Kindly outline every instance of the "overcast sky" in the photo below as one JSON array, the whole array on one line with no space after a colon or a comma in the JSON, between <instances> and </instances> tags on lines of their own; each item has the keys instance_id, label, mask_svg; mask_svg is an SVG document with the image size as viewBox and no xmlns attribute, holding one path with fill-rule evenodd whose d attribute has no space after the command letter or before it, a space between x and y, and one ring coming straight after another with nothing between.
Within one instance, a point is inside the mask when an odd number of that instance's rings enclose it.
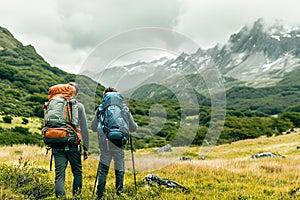
<instances>
[{"instance_id":1,"label":"overcast sky","mask_svg":"<svg viewBox=\"0 0 300 200\"><path fill-rule=\"evenodd\" d=\"M219 43L224 44L232 33L238 32L244 25L251 25L259 18L263 18L267 21L272 21L276 19L282 20L287 25L300 25L300 16L299 12L300 4L300 0L89 0L85 1L73 0L10 0L8 1L0 0L0 26L7 28L15 37L25 45L30 44L34 46L39 54L49 63L71 73L78 73L84 62L97 46L111 37L133 29L145 27L158 27L173 30L188 37L197 43L201 48L209 48ZM149 59L155 58L156 55L152 54ZM117 43L115 48L118 48Z\"/></svg>"}]
</instances>

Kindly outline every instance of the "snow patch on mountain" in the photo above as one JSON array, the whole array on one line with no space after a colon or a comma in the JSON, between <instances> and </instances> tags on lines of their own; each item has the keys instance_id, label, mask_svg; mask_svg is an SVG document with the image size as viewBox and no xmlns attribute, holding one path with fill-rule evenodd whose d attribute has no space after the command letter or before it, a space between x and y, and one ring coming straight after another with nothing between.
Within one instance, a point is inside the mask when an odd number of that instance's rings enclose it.
<instances>
[{"instance_id":1,"label":"snow patch on mountain","mask_svg":"<svg viewBox=\"0 0 300 200\"><path fill-rule=\"evenodd\" d=\"M280 41L280 36L278 35L271 35L271 38L273 38L279 41Z\"/></svg>"}]
</instances>

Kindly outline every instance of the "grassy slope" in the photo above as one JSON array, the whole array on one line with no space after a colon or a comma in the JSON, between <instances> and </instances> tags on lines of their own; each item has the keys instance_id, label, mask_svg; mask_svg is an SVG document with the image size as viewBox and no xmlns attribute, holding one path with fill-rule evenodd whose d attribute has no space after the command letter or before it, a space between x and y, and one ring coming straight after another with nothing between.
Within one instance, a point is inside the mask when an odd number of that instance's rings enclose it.
<instances>
[{"instance_id":1,"label":"grassy slope","mask_svg":"<svg viewBox=\"0 0 300 200\"><path fill-rule=\"evenodd\" d=\"M22 126L20 127L28 128L30 133L41 133L42 119L36 117L26 118L27 120L28 118L28 123L26 124L22 124L22 117L13 117L12 122L13 123L4 123L3 120L3 116L0 115L0 127L1 127L5 129L9 128L13 128L17 126Z\"/></svg>"},{"instance_id":2,"label":"grassy slope","mask_svg":"<svg viewBox=\"0 0 300 200\"><path fill-rule=\"evenodd\" d=\"M189 148L183 155L195 158L191 161L179 161L180 153L182 149L178 148L174 149L171 153L154 154L153 149L135 151L135 159L137 174L137 180L140 185L137 191L133 193L133 181L130 152L126 152L126 173L125 177L126 191L124 195L126 199L234 199L283 199L300 198L300 193L297 193L300 180L298 176L300 168L299 152L296 148L300 137L299 132L275 137L247 140L214 147L204 160L198 159L197 154L201 152L201 148L197 147ZM49 161L50 155L46 155L45 149L33 146L15 146L11 147L1 147L0 152L1 162L14 165L21 156L25 160L29 160L33 166L49 169ZM148 173L153 173L165 178L173 180L189 188L191 192L187 193L171 189L167 190L161 187L154 187L150 188L141 182L144 177ZM83 199L88 198L92 192L98 160L98 155L91 155L89 159L83 162L84 180ZM284 155L287 158L271 158L251 159L251 154L267 151ZM107 185L107 195L108 199L114 198L114 179L113 170L110 170ZM68 169L66 186L67 192L70 197L72 176L69 167ZM51 177L54 179L54 172L49 172Z\"/></svg>"}]
</instances>

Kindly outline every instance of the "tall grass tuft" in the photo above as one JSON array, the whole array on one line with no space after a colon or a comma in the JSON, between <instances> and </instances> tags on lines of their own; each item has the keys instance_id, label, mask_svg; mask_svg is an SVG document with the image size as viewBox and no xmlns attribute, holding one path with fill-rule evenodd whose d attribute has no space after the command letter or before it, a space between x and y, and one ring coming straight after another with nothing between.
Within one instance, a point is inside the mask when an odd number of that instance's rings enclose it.
<instances>
[{"instance_id":1,"label":"tall grass tuft","mask_svg":"<svg viewBox=\"0 0 300 200\"><path fill-rule=\"evenodd\" d=\"M42 168L36 168L32 166L28 160L24 160L20 156L17 165L10 166L12 165L0 164L0 184L1 188L8 189L12 191L12 192L21 196L25 199L40 199L52 195L53 185L53 181L49 181L48 171Z\"/></svg>"}]
</instances>

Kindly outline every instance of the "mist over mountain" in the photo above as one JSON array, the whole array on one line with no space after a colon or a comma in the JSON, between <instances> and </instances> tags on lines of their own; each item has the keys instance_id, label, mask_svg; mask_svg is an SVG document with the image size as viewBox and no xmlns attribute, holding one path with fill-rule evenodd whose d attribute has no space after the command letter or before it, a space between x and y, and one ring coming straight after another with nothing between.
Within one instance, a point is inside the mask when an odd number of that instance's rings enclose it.
<instances>
[{"instance_id":1,"label":"mist over mountain","mask_svg":"<svg viewBox=\"0 0 300 200\"><path fill-rule=\"evenodd\" d=\"M284 79L286 75L300 67L300 27L286 27L278 21L275 22L271 25L265 23L263 19L258 19L251 27L245 26L238 32L232 34L225 45L216 44L214 48L206 49L199 48L196 52L189 54L184 52L175 59L171 59L163 58L149 62L137 62L129 65L117 66L109 68L97 73L89 72L83 72L92 78L99 80L101 84L114 86L118 88L126 94L131 95L139 88L149 84L156 84L165 86L175 92L186 87L187 82L198 92L205 96L209 96L208 87L210 84L205 76L212 67L218 70L221 75L224 86L227 90L233 87L239 87L244 86L258 88L262 88L274 86ZM143 94L134 94L142 98ZM184 81L186 85L182 85ZM143 91L140 88L139 92Z\"/></svg>"}]
</instances>

